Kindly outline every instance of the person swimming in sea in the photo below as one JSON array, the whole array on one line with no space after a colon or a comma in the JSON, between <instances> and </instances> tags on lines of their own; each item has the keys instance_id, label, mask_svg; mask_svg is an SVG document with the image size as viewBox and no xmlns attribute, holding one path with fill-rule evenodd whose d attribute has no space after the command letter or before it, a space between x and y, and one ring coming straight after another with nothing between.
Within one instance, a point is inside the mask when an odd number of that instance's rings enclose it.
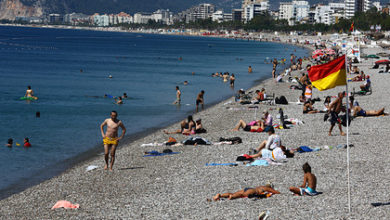
<instances>
[{"instance_id":1,"label":"person swimming in sea","mask_svg":"<svg viewBox=\"0 0 390 220\"><path fill-rule=\"evenodd\" d=\"M38 99L37 98L35 95L34 97L34 93L30 85L28 85L27 88L25 95L25 97L30 98Z\"/></svg>"},{"instance_id":2,"label":"person swimming in sea","mask_svg":"<svg viewBox=\"0 0 390 220\"><path fill-rule=\"evenodd\" d=\"M123 103L122 97L118 97L118 100L117 98L113 98L115 99L115 104L122 105L120 104L124 104Z\"/></svg>"}]
</instances>

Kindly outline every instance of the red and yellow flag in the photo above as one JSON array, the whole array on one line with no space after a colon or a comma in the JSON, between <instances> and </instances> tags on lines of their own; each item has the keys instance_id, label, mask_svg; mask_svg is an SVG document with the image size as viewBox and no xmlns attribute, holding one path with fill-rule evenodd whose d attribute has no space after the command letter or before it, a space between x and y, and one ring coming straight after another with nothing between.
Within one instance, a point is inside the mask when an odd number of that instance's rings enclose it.
<instances>
[{"instance_id":1,"label":"red and yellow flag","mask_svg":"<svg viewBox=\"0 0 390 220\"><path fill-rule=\"evenodd\" d=\"M317 88L317 89L321 91L333 88L337 86L344 85L348 84L347 83L346 78L345 59L345 55L335 60L328 63L311 67L308 74L313 86Z\"/></svg>"},{"instance_id":2,"label":"red and yellow flag","mask_svg":"<svg viewBox=\"0 0 390 220\"><path fill-rule=\"evenodd\" d=\"M352 32L354 29L354 23L353 21L349 30L350 31Z\"/></svg>"}]
</instances>

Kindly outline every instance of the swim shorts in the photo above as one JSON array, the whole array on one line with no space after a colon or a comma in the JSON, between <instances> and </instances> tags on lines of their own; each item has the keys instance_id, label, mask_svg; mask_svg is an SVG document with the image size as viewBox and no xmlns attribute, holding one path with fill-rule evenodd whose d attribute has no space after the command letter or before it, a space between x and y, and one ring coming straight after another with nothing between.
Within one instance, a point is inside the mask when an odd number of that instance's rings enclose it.
<instances>
[{"instance_id":1,"label":"swim shorts","mask_svg":"<svg viewBox=\"0 0 390 220\"><path fill-rule=\"evenodd\" d=\"M251 126L247 125L242 129L245 131L251 131Z\"/></svg>"},{"instance_id":2,"label":"swim shorts","mask_svg":"<svg viewBox=\"0 0 390 220\"><path fill-rule=\"evenodd\" d=\"M361 110L358 112L357 111L357 116L361 116L365 117L366 115L366 111L364 111L363 109Z\"/></svg>"},{"instance_id":3,"label":"swim shorts","mask_svg":"<svg viewBox=\"0 0 390 220\"><path fill-rule=\"evenodd\" d=\"M107 137L103 138L103 144L106 145L118 145L118 139L116 138L112 138Z\"/></svg>"},{"instance_id":4,"label":"swim shorts","mask_svg":"<svg viewBox=\"0 0 390 220\"><path fill-rule=\"evenodd\" d=\"M309 187L305 187L307 188L299 188L300 190L300 195L303 195L301 196L305 195L314 196L318 194L318 192L314 190Z\"/></svg>"},{"instance_id":5,"label":"swim shorts","mask_svg":"<svg viewBox=\"0 0 390 220\"><path fill-rule=\"evenodd\" d=\"M338 122L339 122L340 119L339 118L338 114L335 112L331 111L330 114L330 120L329 120L332 125L334 125Z\"/></svg>"},{"instance_id":6,"label":"swim shorts","mask_svg":"<svg viewBox=\"0 0 390 220\"><path fill-rule=\"evenodd\" d=\"M198 99L196 101L196 105L200 105L198 104L202 103L202 101Z\"/></svg>"}]
</instances>

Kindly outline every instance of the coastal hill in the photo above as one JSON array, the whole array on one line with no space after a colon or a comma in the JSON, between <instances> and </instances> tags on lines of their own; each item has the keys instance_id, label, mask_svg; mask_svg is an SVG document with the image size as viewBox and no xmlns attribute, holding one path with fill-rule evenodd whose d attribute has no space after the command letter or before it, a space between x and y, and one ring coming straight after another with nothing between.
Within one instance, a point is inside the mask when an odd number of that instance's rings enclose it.
<instances>
[{"instance_id":1,"label":"coastal hill","mask_svg":"<svg viewBox=\"0 0 390 220\"><path fill-rule=\"evenodd\" d=\"M241 6L242 0L164 0L95 0L0 0L0 19L6 19L13 20L18 16L26 16L24 17L35 16L40 17L40 16L51 13L58 13L62 14L76 12L87 14L102 13L118 13L122 11L128 13L133 14L137 12L152 12L158 9L169 9L176 13L184 10L194 5L206 2L214 4L219 8L223 9L227 12L234 8L240 8ZM280 1L287 1L285 0L275 0L270 2L272 11L278 9ZM309 0L310 5L311 4L321 3L326 4L329 0ZM336 0L332 2L337 2ZM384 2L385 0L380 1Z\"/></svg>"}]
</instances>

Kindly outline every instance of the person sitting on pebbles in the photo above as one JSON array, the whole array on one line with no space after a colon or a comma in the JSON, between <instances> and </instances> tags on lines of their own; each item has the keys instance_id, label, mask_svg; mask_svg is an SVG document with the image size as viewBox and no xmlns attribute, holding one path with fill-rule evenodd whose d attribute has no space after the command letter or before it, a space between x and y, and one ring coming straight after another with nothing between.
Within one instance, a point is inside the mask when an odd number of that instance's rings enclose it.
<instances>
[{"instance_id":1,"label":"person sitting on pebbles","mask_svg":"<svg viewBox=\"0 0 390 220\"><path fill-rule=\"evenodd\" d=\"M306 195L315 196L313 195L318 195L318 193L316 190L316 182L317 180L315 175L311 173L311 168L309 164L307 163L305 163L302 168L303 168L304 174L304 178L303 183L299 188L297 187L290 187L289 190L295 194L293 195L301 196Z\"/></svg>"},{"instance_id":2,"label":"person sitting on pebbles","mask_svg":"<svg viewBox=\"0 0 390 220\"><path fill-rule=\"evenodd\" d=\"M309 100L305 102L303 106L303 114L310 114L319 113L320 111L316 109L315 110L313 106L314 102L313 100Z\"/></svg>"},{"instance_id":3,"label":"person sitting on pebbles","mask_svg":"<svg viewBox=\"0 0 390 220\"><path fill-rule=\"evenodd\" d=\"M184 120L180 123L181 129L174 131L170 132L165 130L163 132L166 134L195 134L196 123L194 121L192 115L189 115L187 118L187 120Z\"/></svg>"},{"instance_id":4,"label":"person sitting on pebbles","mask_svg":"<svg viewBox=\"0 0 390 220\"><path fill-rule=\"evenodd\" d=\"M270 184L268 184L264 186L260 186L253 188L245 188L242 190L238 191L234 193L227 193L219 194L221 193L216 194L213 198L214 201L218 201L222 198L228 198L228 200L231 200L239 198L245 198L262 197L260 196L268 197L272 196L274 194L280 194L280 192L274 189L273 188ZM208 201L212 201L209 198Z\"/></svg>"}]
</instances>

